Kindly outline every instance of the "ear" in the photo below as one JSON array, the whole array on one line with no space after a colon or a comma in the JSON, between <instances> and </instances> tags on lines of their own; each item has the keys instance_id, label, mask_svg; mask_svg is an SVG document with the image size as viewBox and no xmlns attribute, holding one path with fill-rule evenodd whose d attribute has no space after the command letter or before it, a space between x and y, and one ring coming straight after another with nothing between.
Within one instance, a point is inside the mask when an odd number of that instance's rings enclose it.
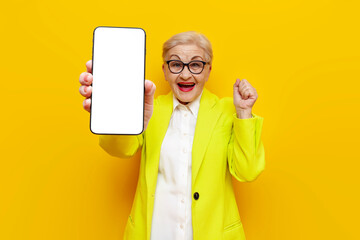
<instances>
[{"instance_id":1,"label":"ear","mask_svg":"<svg viewBox=\"0 0 360 240\"><path fill-rule=\"evenodd\" d=\"M208 80L209 76L212 69L212 65L209 65L209 70L208 75L206 79L206 83Z\"/></svg>"},{"instance_id":2,"label":"ear","mask_svg":"<svg viewBox=\"0 0 360 240\"><path fill-rule=\"evenodd\" d=\"M162 64L162 68L164 75L165 81L167 81L166 74L165 63Z\"/></svg>"}]
</instances>

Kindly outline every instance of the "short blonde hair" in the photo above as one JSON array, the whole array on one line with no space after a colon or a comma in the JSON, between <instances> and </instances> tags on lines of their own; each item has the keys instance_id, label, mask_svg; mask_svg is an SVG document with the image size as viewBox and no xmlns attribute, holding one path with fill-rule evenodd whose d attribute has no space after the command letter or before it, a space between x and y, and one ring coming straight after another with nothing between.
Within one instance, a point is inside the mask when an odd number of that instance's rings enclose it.
<instances>
[{"instance_id":1,"label":"short blonde hair","mask_svg":"<svg viewBox=\"0 0 360 240\"><path fill-rule=\"evenodd\" d=\"M213 56L212 46L210 42L206 36L200 33L193 31L189 31L180 33L174 35L163 44L163 53L162 55L164 62L165 60L166 55L170 49L178 45L185 44L195 44L204 50L205 54L205 61L210 63L211 66L212 62Z\"/></svg>"}]
</instances>

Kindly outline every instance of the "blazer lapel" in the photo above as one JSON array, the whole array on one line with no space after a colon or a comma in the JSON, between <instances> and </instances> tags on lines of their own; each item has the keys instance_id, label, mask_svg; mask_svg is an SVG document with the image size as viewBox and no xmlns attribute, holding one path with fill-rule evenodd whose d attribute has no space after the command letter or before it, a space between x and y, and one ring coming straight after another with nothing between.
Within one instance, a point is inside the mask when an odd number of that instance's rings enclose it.
<instances>
[{"instance_id":1,"label":"blazer lapel","mask_svg":"<svg viewBox=\"0 0 360 240\"><path fill-rule=\"evenodd\" d=\"M150 120L149 125L147 130L148 132L146 142L146 151L147 153L145 173L146 177L146 181L149 194L154 194L155 192L159 163L161 146L167 130L170 120L172 113L173 104L173 100L172 91L163 97L158 99L160 101L156 107L154 105L154 110L152 118Z\"/></svg>"},{"instance_id":2,"label":"blazer lapel","mask_svg":"<svg viewBox=\"0 0 360 240\"><path fill-rule=\"evenodd\" d=\"M192 190L194 185L199 169L201 165L208 145L210 141L211 135L216 124L221 114L221 111L217 111L214 107L218 101L218 97L210 92L204 88L203 93L200 100L200 105L196 125L193 143L192 154Z\"/></svg>"}]
</instances>

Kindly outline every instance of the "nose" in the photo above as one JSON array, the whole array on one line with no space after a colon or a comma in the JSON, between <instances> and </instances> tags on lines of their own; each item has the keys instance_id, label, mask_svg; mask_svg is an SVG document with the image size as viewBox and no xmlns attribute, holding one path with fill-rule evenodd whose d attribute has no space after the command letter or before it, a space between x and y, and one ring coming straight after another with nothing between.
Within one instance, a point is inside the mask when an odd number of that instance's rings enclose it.
<instances>
[{"instance_id":1,"label":"nose","mask_svg":"<svg viewBox=\"0 0 360 240\"><path fill-rule=\"evenodd\" d=\"M180 74L180 77L185 80L189 79L189 77L190 79L192 75L187 66L185 66L183 70Z\"/></svg>"}]
</instances>

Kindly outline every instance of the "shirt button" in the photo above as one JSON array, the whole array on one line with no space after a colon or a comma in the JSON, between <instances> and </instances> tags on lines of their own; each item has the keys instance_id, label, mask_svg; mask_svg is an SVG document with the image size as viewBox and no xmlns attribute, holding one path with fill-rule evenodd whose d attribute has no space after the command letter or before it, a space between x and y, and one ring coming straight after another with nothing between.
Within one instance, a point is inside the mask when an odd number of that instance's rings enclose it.
<instances>
[{"instance_id":1,"label":"shirt button","mask_svg":"<svg viewBox=\"0 0 360 240\"><path fill-rule=\"evenodd\" d=\"M181 199L181 202L184 203L184 199Z\"/></svg>"},{"instance_id":2,"label":"shirt button","mask_svg":"<svg viewBox=\"0 0 360 240\"><path fill-rule=\"evenodd\" d=\"M186 149L184 147L183 149L183 153L186 153Z\"/></svg>"},{"instance_id":3,"label":"shirt button","mask_svg":"<svg viewBox=\"0 0 360 240\"><path fill-rule=\"evenodd\" d=\"M189 115L186 113L183 115L186 117Z\"/></svg>"},{"instance_id":4,"label":"shirt button","mask_svg":"<svg viewBox=\"0 0 360 240\"><path fill-rule=\"evenodd\" d=\"M195 200L198 200L199 198L199 193L197 192L195 192L193 196Z\"/></svg>"},{"instance_id":5,"label":"shirt button","mask_svg":"<svg viewBox=\"0 0 360 240\"><path fill-rule=\"evenodd\" d=\"M181 223L180 228L183 229L184 227L183 223L182 225Z\"/></svg>"}]
</instances>

